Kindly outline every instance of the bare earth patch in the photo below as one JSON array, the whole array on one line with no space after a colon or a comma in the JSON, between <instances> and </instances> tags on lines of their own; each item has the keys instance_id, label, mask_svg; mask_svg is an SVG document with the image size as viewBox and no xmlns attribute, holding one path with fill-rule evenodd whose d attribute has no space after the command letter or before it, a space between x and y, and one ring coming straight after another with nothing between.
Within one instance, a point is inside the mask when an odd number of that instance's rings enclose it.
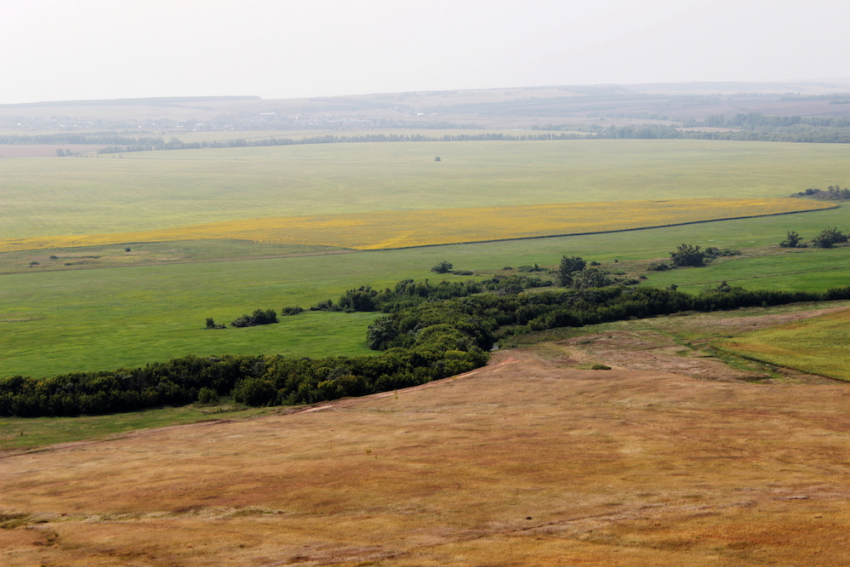
<instances>
[{"instance_id":1,"label":"bare earth patch","mask_svg":"<svg viewBox=\"0 0 850 567\"><path fill-rule=\"evenodd\" d=\"M850 384L745 383L715 359L683 353L664 336L619 332L497 354L488 368L418 388L337 402L248 421L207 423L144 431L105 441L80 443L0 456L0 565L259 565L495 566L850 565ZM613 366L609 371L577 368L589 360Z\"/></svg>"}]
</instances>

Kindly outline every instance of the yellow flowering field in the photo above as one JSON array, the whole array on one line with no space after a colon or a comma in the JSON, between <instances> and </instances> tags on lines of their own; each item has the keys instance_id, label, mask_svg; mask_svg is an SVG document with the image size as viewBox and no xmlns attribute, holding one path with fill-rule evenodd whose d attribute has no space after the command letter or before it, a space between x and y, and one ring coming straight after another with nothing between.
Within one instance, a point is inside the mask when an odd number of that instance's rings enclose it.
<instances>
[{"instance_id":1,"label":"yellow flowering field","mask_svg":"<svg viewBox=\"0 0 850 567\"><path fill-rule=\"evenodd\" d=\"M740 354L750 358L815 374L843 380L850 381L850 309L774 327L736 337L713 342L714 346Z\"/></svg>"},{"instance_id":2,"label":"yellow flowering field","mask_svg":"<svg viewBox=\"0 0 850 567\"><path fill-rule=\"evenodd\" d=\"M270 243L332 246L361 250L372 250L607 232L737 218L752 217L835 208L832 204L792 198L771 199L693 199L550 204L497 207L456 208L289 217L274 217L226 221L153 231L67 236L36 237L0 241L0 252L8 251L145 242L217 239L236 239Z\"/></svg>"}]
</instances>

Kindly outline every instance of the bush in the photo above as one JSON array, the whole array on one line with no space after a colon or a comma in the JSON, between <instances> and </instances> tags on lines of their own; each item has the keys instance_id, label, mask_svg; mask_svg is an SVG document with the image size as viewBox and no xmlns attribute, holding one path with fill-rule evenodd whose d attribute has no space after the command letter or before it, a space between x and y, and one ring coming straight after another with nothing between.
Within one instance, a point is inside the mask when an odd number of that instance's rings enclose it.
<instances>
[{"instance_id":1,"label":"bush","mask_svg":"<svg viewBox=\"0 0 850 567\"><path fill-rule=\"evenodd\" d=\"M220 398L218 394L213 388L204 387L199 390L198 395L198 402L205 405L213 404L218 403Z\"/></svg>"},{"instance_id":2,"label":"bush","mask_svg":"<svg viewBox=\"0 0 850 567\"><path fill-rule=\"evenodd\" d=\"M677 247L676 251L670 253L672 262L675 267L701 267L705 264L706 253L702 251L700 246L695 246L684 243Z\"/></svg>"},{"instance_id":3,"label":"bush","mask_svg":"<svg viewBox=\"0 0 850 567\"><path fill-rule=\"evenodd\" d=\"M802 243L802 239L798 233L794 231L788 231L787 234L786 239L780 243L780 247L785 248L792 248L805 247Z\"/></svg>"},{"instance_id":4,"label":"bush","mask_svg":"<svg viewBox=\"0 0 850 567\"><path fill-rule=\"evenodd\" d=\"M256 309L252 315L242 315L231 323L232 326L238 328L270 324L279 322L275 310L269 309L268 310Z\"/></svg>"},{"instance_id":5,"label":"bush","mask_svg":"<svg viewBox=\"0 0 850 567\"><path fill-rule=\"evenodd\" d=\"M293 316L301 313L305 310L298 306L294 306L290 307L284 307L281 311L281 316Z\"/></svg>"},{"instance_id":6,"label":"bush","mask_svg":"<svg viewBox=\"0 0 850 567\"><path fill-rule=\"evenodd\" d=\"M213 318L207 318L206 321L206 329L226 329L225 325L216 324Z\"/></svg>"},{"instance_id":7,"label":"bush","mask_svg":"<svg viewBox=\"0 0 850 567\"><path fill-rule=\"evenodd\" d=\"M813 245L820 248L831 248L838 244L842 244L848 242L848 236L844 235L836 228L823 230L819 235L812 240Z\"/></svg>"},{"instance_id":8,"label":"bush","mask_svg":"<svg viewBox=\"0 0 850 567\"><path fill-rule=\"evenodd\" d=\"M440 274L450 273L453 268L453 264L446 261L442 261L436 265L431 268L431 271Z\"/></svg>"}]
</instances>

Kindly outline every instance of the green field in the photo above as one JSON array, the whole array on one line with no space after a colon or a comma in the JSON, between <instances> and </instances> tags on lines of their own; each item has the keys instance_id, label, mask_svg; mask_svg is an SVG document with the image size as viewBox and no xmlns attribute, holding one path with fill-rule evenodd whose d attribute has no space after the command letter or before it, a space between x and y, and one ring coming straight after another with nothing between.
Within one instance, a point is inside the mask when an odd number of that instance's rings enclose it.
<instances>
[{"instance_id":1,"label":"green field","mask_svg":"<svg viewBox=\"0 0 850 567\"><path fill-rule=\"evenodd\" d=\"M664 259L679 242L744 249L745 257L702 268L649 274L648 285L679 285L691 292L724 280L749 288L818 289L850 283L850 249L805 250L780 256L774 246L792 229L809 239L826 227L850 228L850 207L835 210L608 234L316 256L261 258L317 251L313 248L285 248L236 242L131 244L132 257L153 265L134 265L120 246L0 255L0 367L0 375L45 376L63 372L134 366L187 354L277 354L311 356L366 354L365 329L374 314L306 313L267 327L205 331L206 316L224 324L257 308L306 307L360 285L386 286L404 278L441 280L428 269L443 259L484 276L505 267L532 264L555 267L562 255L579 255L617 271L642 273L649 260ZM0 161L0 174L4 175L0 229L6 237L152 228L239 217L435 207L664 198L782 196L811 186L822 187L850 177L849 148L835 145L682 141L600 141L564 142L492 142L323 145L127 154L124 158L12 159ZM111 258L100 265L125 267L92 269L97 263L63 266L72 255Z\"/></svg>"},{"instance_id":2,"label":"green field","mask_svg":"<svg viewBox=\"0 0 850 567\"><path fill-rule=\"evenodd\" d=\"M373 315L313 312L283 319L279 325L209 332L202 327L206 316L224 324L256 308L281 308L290 304L306 307L360 285L388 286L403 278L442 280L428 269L440 261L450 260L456 268L491 272L507 266L538 264L555 267L562 255L577 255L602 262L609 269L641 270L648 260L665 258L677 242L745 248L778 243L790 227L813 236L815 226L850 226L849 208L821 212L711 223L632 232L347 254L32 273L2 275L0 302L0 376L20 374L42 376L76 370L133 366L187 354L239 354L276 353L297 356L366 354L365 329ZM675 282L689 292L726 280L750 288L821 290L850 283L850 247L830 250L809 249L777 255L760 255L767 251L757 248L752 257L721 261L710 267L648 273L647 285L665 286Z\"/></svg>"},{"instance_id":3,"label":"green field","mask_svg":"<svg viewBox=\"0 0 850 567\"><path fill-rule=\"evenodd\" d=\"M667 140L594 140L531 142L455 142L342 144L129 153L120 158L108 155L86 158L25 158L0 160L0 177L5 181L0 198L0 239L50 235L121 232L165 228L225 220L261 217L456 207L710 197L782 197L809 187L822 187L850 178L850 148L843 145Z\"/></svg>"},{"instance_id":4,"label":"green field","mask_svg":"<svg viewBox=\"0 0 850 567\"><path fill-rule=\"evenodd\" d=\"M99 416L87 416L60 418L0 418L0 451L27 449L58 443L65 443L120 434L139 429L169 426L221 419L239 419L253 417L275 411L265 408L245 408L238 406L223 405L212 407L193 405L177 408L163 408L122 414Z\"/></svg>"},{"instance_id":5,"label":"green field","mask_svg":"<svg viewBox=\"0 0 850 567\"><path fill-rule=\"evenodd\" d=\"M833 378L850 381L850 369L847 364L850 359L850 311L844 310L839 312L762 330L738 336L733 339L715 341L715 346L749 358Z\"/></svg>"}]
</instances>

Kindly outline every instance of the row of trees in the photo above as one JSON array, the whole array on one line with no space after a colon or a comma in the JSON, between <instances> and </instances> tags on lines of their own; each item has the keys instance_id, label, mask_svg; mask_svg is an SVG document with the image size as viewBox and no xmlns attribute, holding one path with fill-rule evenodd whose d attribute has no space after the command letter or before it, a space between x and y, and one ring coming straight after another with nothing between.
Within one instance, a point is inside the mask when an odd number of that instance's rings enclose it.
<instances>
[{"instance_id":1,"label":"row of trees","mask_svg":"<svg viewBox=\"0 0 850 567\"><path fill-rule=\"evenodd\" d=\"M815 188L810 188L792 195L792 197L807 197L819 200L828 200L837 201L850 200L850 188L841 188L839 184L834 186L829 186L827 190L825 191Z\"/></svg>"},{"instance_id":2,"label":"row of trees","mask_svg":"<svg viewBox=\"0 0 850 567\"><path fill-rule=\"evenodd\" d=\"M783 304L793 302L850 299L850 287L814 292L749 291L724 286L698 296L651 288L612 287L532 293L475 293L440 299L439 293L464 293L472 288L425 284L404 280L380 300L389 313L375 320L366 331L369 348L386 351L379 356L300 359L272 356L183 357L139 368L100 372L77 372L45 379L35 379L19 376L0 379L0 416L51 416L112 413L165 405L179 405L231 395L235 401L254 406L309 403L406 387L464 372L485 364L491 347L503 337L557 327L575 326L688 311L708 311ZM375 300L381 293L372 294L370 288L358 288Z\"/></svg>"},{"instance_id":3,"label":"row of trees","mask_svg":"<svg viewBox=\"0 0 850 567\"><path fill-rule=\"evenodd\" d=\"M847 243L850 238L842 233L836 226L835 228L825 229L819 234L811 240L811 246L819 248L832 248L837 245ZM779 245L784 248L804 248L808 246L800 235L795 231L789 231L784 239Z\"/></svg>"}]
</instances>

